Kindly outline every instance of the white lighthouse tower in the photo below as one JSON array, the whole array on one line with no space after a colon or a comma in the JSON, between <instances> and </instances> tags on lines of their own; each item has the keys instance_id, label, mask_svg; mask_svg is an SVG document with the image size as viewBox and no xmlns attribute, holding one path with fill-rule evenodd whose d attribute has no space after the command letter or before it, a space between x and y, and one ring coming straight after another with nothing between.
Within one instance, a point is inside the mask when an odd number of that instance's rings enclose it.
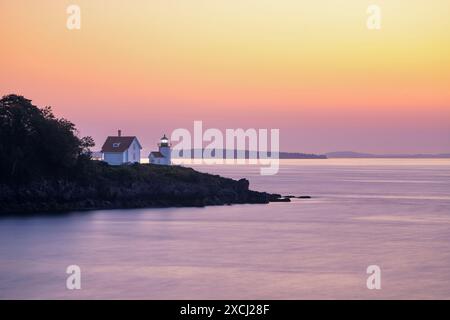
<instances>
[{"instance_id":1,"label":"white lighthouse tower","mask_svg":"<svg viewBox=\"0 0 450 320\"><path fill-rule=\"evenodd\" d=\"M171 146L169 141L165 134L164 135L161 139L159 144L159 152L164 156L164 160L162 164L167 165L171 165Z\"/></svg>"},{"instance_id":2,"label":"white lighthouse tower","mask_svg":"<svg viewBox=\"0 0 450 320\"><path fill-rule=\"evenodd\" d=\"M169 141L165 134L160 140L160 143L158 144L159 150L158 152L151 152L149 155L149 163L153 164L162 165L171 165L171 146Z\"/></svg>"}]
</instances>

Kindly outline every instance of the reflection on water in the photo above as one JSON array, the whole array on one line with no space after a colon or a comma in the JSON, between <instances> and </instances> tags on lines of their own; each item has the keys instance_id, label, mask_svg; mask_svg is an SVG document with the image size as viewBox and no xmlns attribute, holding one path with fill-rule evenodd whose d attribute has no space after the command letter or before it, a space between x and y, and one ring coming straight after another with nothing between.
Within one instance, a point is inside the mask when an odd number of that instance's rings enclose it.
<instances>
[{"instance_id":1,"label":"reflection on water","mask_svg":"<svg viewBox=\"0 0 450 320\"><path fill-rule=\"evenodd\" d=\"M0 298L68 298L233 299L374 298L450 298L450 179L450 160L341 159L337 160L284 160L277 176L259 176L259 167L237 166L196 166L200 170L235 177L248 177L254 189L296 195L313 195L313 199L266 205L244 205L202 208L152 209L100 211L59 215L0 219ZM78 264L82 270L82 291L65 290L66 266ZM382 291L366 289L366 267L373 264L380 265L382 272Z\"/></svg>"}]
</instances>

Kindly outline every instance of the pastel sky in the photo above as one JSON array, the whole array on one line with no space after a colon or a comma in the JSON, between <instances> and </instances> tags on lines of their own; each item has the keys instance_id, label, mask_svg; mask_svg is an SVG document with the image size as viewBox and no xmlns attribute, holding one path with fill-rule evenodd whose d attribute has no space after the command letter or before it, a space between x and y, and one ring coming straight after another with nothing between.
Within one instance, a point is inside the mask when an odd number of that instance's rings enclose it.
<instances>
[{"instance_id":1,"label":"pastel sky","mask_svg":"<svg viewBox=\"0 0 450 320\"><path fill-rule=\"evenodd\" d=\"M75 122L82 135L92 135L100 148L105 137L120 128L126 135L137 135L147 149L151 149L163 133L170 134L174 128L192 128L194 120L202 120L206 128L280 128L281 150L319 153L342 150L382 153L450 152L450 0L317 0L313 1L291 0L62 0L0 0L0 95L15 93L26 96L39 106L52 105L58 116L63 116ZM378 31L366 29L367 7L374 2L382 8L382 29ZM68 30L66 9L69 4L78 4L81 8L81 30Z\"/></svg>"}]
</instances>

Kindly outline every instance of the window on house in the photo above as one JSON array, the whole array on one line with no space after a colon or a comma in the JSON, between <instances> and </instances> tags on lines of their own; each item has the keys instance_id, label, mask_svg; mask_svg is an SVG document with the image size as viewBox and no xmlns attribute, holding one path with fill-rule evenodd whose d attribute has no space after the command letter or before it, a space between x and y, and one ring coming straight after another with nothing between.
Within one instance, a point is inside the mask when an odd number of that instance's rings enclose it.
<instances>
[{"instance_id":1,"label":"window on house","mask_svg":"<svg viewBox=\"0 0 450 320\"><path fill-rule=\"evenodd\" d=\"M113 143L113 148L118 148L120 145L120 143Z\"/></svg>"}]
</instances>

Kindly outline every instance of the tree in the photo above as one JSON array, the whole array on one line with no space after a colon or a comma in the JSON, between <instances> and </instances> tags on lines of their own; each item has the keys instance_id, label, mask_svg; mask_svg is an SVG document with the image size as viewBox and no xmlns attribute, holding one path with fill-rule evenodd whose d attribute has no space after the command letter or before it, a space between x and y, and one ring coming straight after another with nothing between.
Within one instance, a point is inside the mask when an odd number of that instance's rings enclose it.
<instances>
[{"instance_id":1,"label":"tree","mask_svg":"<svg viewBox=\"0 0 450 320\"><path fill-rule=\"evenodd\" d=\"M63 118L56 118L50 107L39 108L22 96L12 94L3 97L0 101L0 181L11 183L26 183L36 179L50 177L65 177L72 174L71 170L79 166L80 161L90 160L90 148L94 146L93 138L89 137L79 138L77 129L74 124Z\"/></svg>"}]
</instances>

